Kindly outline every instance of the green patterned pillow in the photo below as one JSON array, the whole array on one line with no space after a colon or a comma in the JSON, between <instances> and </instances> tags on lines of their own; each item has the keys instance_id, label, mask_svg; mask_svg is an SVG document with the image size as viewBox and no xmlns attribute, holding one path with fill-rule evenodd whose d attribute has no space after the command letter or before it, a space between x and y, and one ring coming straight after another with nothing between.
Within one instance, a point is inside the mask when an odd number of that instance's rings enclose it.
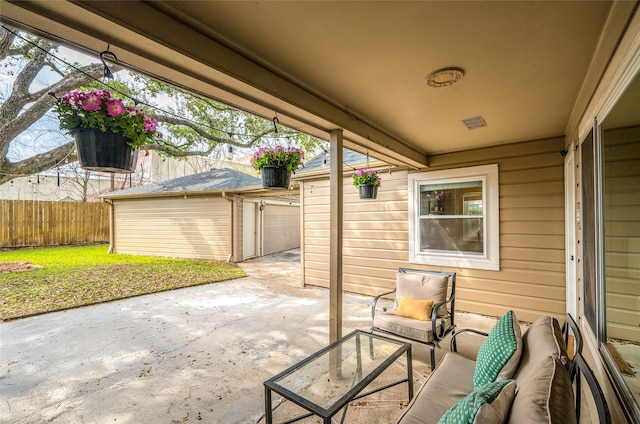
<instances>
[{"instance_id":1,"label":"green patterned pillow","mask_svg":"<svg viewBox=\"0 0 640 424\"><path fill-rule=\"evenodd\" d=\"M507 380L489 383L475 390L450 408L439 420L438 424L488 424L501 423L506 421L511 405L515 397L516 384L515 380Z\"/></svg>"},{"instance_id":2,"label":"green patterned pillow","mask_svg":"<svg viewBox=\"0 0 640 424\"><path fill-rule=\"evenodd\" d=\"M474 388L477 388L491 382L509 379L513 376L518 366L522 352L522 341L520 327L517 319L513 311L508 311L496 324L482 345L478 353L476 360L476 365L473 378Z\"/></svg>"}]
</instances>

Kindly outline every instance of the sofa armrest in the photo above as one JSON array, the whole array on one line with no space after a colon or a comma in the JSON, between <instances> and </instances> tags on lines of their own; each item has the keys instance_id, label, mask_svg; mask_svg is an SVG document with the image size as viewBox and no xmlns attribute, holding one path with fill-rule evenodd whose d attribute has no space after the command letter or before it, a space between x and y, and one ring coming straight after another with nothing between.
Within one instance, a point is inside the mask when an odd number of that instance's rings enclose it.
<instances>
[{"instance_id":1,"label":"sofa armrest","mask_svg":"<svg viewBox=\"0 0 640 424\"><path fill-rule=\"evenodd\" d=\"M386 296L390 294L392 294L396 292L396 289L392 289L394 290L384 293L383 293L375 297L372 303L371 308L371 313L372 319L375 319L376 306L378 301L381 297Z\"/></svg>"},{"instance_id":2,"label":"sofa armrest","mask_svg":"<svg viewBox=\"0 0 640 424\"><path fill-rule=\"evenodd\" d=\"M450 348L452 352L457 352L457 346L456 337L460 334L469 332L472 333L480 335L486 337L488 336L488 333L473 329L468 328L464 328L454 332L452 335L450 343Z\"/></svg>"}]
</instances>

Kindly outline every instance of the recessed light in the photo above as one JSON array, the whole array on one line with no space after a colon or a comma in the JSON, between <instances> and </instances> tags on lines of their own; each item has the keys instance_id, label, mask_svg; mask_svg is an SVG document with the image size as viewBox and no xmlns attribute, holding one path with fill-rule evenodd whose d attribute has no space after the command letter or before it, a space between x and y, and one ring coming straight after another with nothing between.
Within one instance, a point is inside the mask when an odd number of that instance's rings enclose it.
<instances>
[{"instance_id":1,"label":"recessed light","mask_svg":"<svg viewBox=\"0 0 640 424\"><path fill-rule=\"evenodd\" d=\"M434 87L444 87L449 86L457 82L464 77L464 70L460 68L452 68L445 68L431 73L427 78L427 85Z\"/></svg>"}]
</instances>

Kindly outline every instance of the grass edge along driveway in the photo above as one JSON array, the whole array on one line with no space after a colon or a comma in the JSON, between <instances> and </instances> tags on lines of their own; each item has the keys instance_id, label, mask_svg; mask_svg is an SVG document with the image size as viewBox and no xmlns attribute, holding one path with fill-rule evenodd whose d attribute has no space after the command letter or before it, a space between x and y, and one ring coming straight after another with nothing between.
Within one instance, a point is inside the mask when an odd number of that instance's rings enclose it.
<instances>
[{"instance_id":1,"label":"grass edge along driveway","mask_svg":"<svg viewBox=\"0 0 640 424\"><path fill-rule=\"evenodd\" d=\"M147 294L245 277L245 273L234 263L216 261L152 257L118 254L108 254L108 244L97 245L54 247L0 251L0 263L11 269L11 264L28 262L38 267L27 271L13 272L0 272L0 317L2 321ZM15 269L26 268L16 265Z\"/></svg>"}]
</instances>

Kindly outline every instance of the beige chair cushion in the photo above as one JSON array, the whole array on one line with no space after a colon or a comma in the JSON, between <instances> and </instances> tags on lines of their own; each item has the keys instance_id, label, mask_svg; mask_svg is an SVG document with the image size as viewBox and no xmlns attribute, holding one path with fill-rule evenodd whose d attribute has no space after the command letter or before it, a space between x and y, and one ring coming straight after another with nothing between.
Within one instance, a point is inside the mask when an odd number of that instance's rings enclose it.
<instances>
[{"instance_id":1,"label":"beige chair cushion","mask_svg":"<svg viewBox=\"0 0 640 424\"><path fill-rule=\"evenodd\" d=\"M396 311L380 312L376 313L373 324L377 328L391 332L400 336L424 342L428 342L434 339L432 332L432 324L431 320L426 321L422 321L397 315ZM447 328L450 324L450 318L440 318L437 322L444 321L444 327Z\"/></svg>"},{"instance_id":2,"label":"beige chair cushion","mask_svg":"<svg viewBox=\"0 0 640 424\"><path fill-rule=\"evenodd\" d=\"M396 301L395 306L397 309L400 296L408 297L414 299L430 299L437 303L445 301L447 296L448 284L448 275L420 273L416 272L396 272ZM438 310L438 316L447 316L446 305L445 304Z\"/></svg>"},{"instance_id":3,"label":"beige chair cushion","mask_svg":"<svg viewBox=\"0 0 640 424\"><path fill-rule=\"evenodd\" d=\"M415 396L409 407L399 419L398 424L436 424L445 412L474 390L472 378L475 367L475 361L466 358L456 353L446 353L433 373Z\"/></svg>"},{"instance_id":4,"label":"beige chair cushion","mask_svg":"<svg viewBox=\"0 0 640 424\"><path fill-rule=\"evenodd\" d=\"M538 363L549 355L553 356L560 360L565 366L568 362L568 359L563 337L557 320L549 316L543 316L534 322L524 333L522 337L523 343L523 351L519 366L513 378L519 380L525 377L530 372L537 367Z\"/></svg>"},{"instance_id":5,"label":"beige chair cushion","mask_svg":"<svg viewBox=\"0 0 640 424\"><path fill-rule=\"evenodd\" d=\"M509 416L508 423L512 424L533 423L564 424L576 424L576 418L573 400L573 387L564 364L556 356L546 356L521 380L517 380L518 386L515 399L512 404Z\"/></svg>"}]
</instances>

